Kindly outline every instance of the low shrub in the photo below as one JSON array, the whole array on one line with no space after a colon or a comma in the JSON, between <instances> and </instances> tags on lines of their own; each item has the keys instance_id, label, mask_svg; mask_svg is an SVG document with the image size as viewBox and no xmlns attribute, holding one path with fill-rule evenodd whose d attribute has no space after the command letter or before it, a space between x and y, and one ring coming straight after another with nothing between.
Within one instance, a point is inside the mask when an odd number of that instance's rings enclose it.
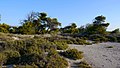
<instances>
[{"instance_id":1,"label":"low shrub","mask_svg":"<svg viewBox=\"0 0 120 68\"><path fill-rule=\"evenodd\" d=\"M93 41L92 44L98 44L100 42L98 41Z\"/></svg>"},{"instance_id":2,"label":"low shrub","mask_svg":"<svg viewBox=\"0 0 120 68\"><path fill-rule=\"evenodd\" d=\"M117 36L117 41L120 42L120 35L118 38Z\"/></svg>"},{"instance_id":3,"label":"low shrub","mask_svg":"<svg viewBox=\"0 0 120 68\"><path fill-rule=\"evenodd\" d=\"M78 44L78 41L74 38L69 39L74 43L72 44Z\"/></svg>"},{"instance_id":4,"label":"low shrub","mask_svg":"<svg viewBox=\"0 0 120 68\"><path fill-rule=\"evenodd\" d=\"M108 41L113 42L117 42L117 37L113 36L108 36L107 39L108 37Z\"/></svg>"},{"instance_id":5,"label":"low shrub","mask_svg":"<svg viewBox=\"0 0 120 68\"><path fill-rule=\"evenodd\" d=\"M90 43L83 39L79 38L68 38L70 39L66 39L66 41L68 44L72 44L85 45L91 45L93 43Z\"/></svg>"},{"instance_id":6,"label":"low shrub","mask_svg":"<svg viewBox=\"0 0 120 68\"><path fill-rule=\"evenodd\" d=\"M68 67L68 63L67 60L66 60L57 53L54 51L50 52L49 51L47 58L47 62L44 67L45 68L67 68Z\"/></svg>"},{"instance_id":7,"label":"low shrub","mask_svg":"<svg viewBox=\"0 0 120 68\"><path fill-rule=\"evenodd\" d=\"M83 57L82 53L84 52L79 51L76 49L70 49L68 50L64 51L66 52L61 52L60 54L68 58L76 60L78 59L82 59Z\"/></svg>"},{"instance_id":8,"label":"low shrub","mask_svg":"<svg viewBox=\"0 0 120 68\"><path fill-rule=\"evenodd\" d=\"M92 68L87 62L83 61L82 60L79 64L79 68Z\"/></svg>"},{"instance_id":9,"label":"low shrub","mask_svg":"<svg viewBox=\"0 0 120 68\"><path fill-rule=\"evenodd\" d=\"M93 35L92 35L88 38L91 40L99 42L104 42L108 41L108 37L107 39L105 36L97 34Z\"/></svg>"},{"instance_id":10,"label":"low shrub","mask_svg":"<svg viewBox=\"0 0 120 68\"><path fill-rule=\"evenodd\" d=\"M108 46L105 48L115 48L112 46Z\"/></svg>"},{"instance_id":11,"label":"low shrub","mask_svg":"<svg viewBox=\"0 0 120 68\"><path fill-rule=\"evenodd\" d=\"M60 41L62 42L59 41L54 41L54 44L57 48L57 50L64 50L68 48L68 44L65 42Z\"/></svg>"},{"instance_id":12,"label":"low shrub","mask_svg":"<svg viewBox=\"0 0 120 68\"><path fill-rule=\"evenodd\" d=\"M74 44L74 42L69 39L64 41L68 44Z\"/></svg>"},{"instance_id":13,"label":"low shrub","mask_svg":"<svg viewBox=\"0 0 120 68\"><path fill-rule=\"evenodd\" d=\"M0 52L0 65L3 65L6 61L7 57L5 56L6 55Z\"/></svg>"},{"instance_id":14,"label":"low shrub","mask_svg":"<svg viewBox=\"0 0 120 68\"><path fill-rule=\"evenodd\" d=\"M88 42L85 40L77 38L76 41L77 41L79 45L91 45L93 43Z\"/></svg>"},{"instance_id":15,"label":"low shrub","mask_svg":"<svg viewBox=\"0 0 120 68\"><path fill-rule=\"evenodd\" d=\"M17 51L13 50L6 50L3 52L7 58L7 60L6 64L14 64L18 63L20 55L21 54Z\"/></svg>"}]
</instances>

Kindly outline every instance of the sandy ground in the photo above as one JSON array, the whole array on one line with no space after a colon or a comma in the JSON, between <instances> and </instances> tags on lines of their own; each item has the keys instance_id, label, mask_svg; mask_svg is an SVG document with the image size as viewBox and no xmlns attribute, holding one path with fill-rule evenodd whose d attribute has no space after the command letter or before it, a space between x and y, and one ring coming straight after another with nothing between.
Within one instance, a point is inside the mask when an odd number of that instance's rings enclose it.
<instances>
[{"instance_id":1,"label":"sandy ground","mask_svg":"<svg viewBox=\"0 0 120 68\"><path fill-rule=\"evenodd\" d=\"M69 44L70 48L75 48L79 50L79 51L83 51L84 53L84 57L87 62L91 65L92 65L93 68L120 68L120 43L114 43L108 42L106 43L102 43L90 45L70 45ZM109 46L113 46L113 48L106 48Z\"/></svg>"}]
</instances>

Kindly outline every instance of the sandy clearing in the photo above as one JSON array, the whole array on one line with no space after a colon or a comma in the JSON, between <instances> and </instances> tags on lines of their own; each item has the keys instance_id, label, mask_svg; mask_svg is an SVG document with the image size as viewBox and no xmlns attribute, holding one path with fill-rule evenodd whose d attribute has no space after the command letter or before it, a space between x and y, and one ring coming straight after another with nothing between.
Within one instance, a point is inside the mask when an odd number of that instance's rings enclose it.
<instances>
[{"instance_id":1,"label":"sandy clearing","mask_svg":"<svg viewBox=\"0 0 120 68\"><path fill-rule=\"evenodd\" d=\"M109 42L105 43L102 43L90 45L72 45L74 44L70 45L69 44L70 48L75 48L79 50L79 51L83 51L84 53L84 57L87 62L91 65L92 65L93 68L120 68L120 43L114 43ZM113 48L106 48L109 46L113 46Z\"/></svg>"}]
</instances>

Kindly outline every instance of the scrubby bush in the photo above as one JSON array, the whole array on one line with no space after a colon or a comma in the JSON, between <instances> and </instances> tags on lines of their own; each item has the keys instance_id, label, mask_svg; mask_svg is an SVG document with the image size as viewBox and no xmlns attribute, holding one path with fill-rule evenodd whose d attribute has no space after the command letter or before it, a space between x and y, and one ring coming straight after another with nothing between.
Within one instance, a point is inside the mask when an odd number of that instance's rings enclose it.
<instances>
[{"instance_id":1,"label":"scrubby bush","mask_svg":"<svg viewBox=\"0 0 120 68\"><path fill-rule=\"evenodd\" d=\"M93 35L92 35L88 38L91 40L99 42L105 42L109 40L104 36L97 34Z\"/></svg>"},{"instance_id":2,"label":"scrubby bush","mask_svg":"<svg viewBox=\"0 0 120 68\"><path fill-rule=\"evenodd\" d=\"M56 46L58 50L64 50L68 48L68 44L64 42L60 41L54 41L54 45Z\"/></svg>"},{"instance_id":3,"label":"scrubby bush","mask_svg":"<svg viewBox=\"0 0 120 68\"><path fill-rule=\"evenodd\" d=\"M112 46L108 46L105 48L115 48Z\"/></svg>"},{"instance_id":4,"label":"scrubby bush","mask_svg":"<svg viewBox=\"0 0 120 68\"><path fill-rule=\"evenodd\" d=\"M82 60L79 64L79 68L92 68L87 62L83 61Z\"/></svg>"},{"instance_id":5,"label":"scrubby bush","mask_svg":"<svg viewBox=\"0 0 120 68\"><path fill-rule=\"evenodd\" d=\"M4 53L0 53L0 65L3 65L6 61L7 58ZM1 66L0 68L2 68Z\"/></svg>"},{"instance_id":6,"label":"scrubby bush","mask_svg":"<svg viewBox=\"0 0 120 68\"><path fill-rule=\"evenodd\" d=\"M64 51L66 52L61 52L60 54L68 58L76 60L78 59L82 59L83 57L82 53L84 52L79 51L76 49L70 49L68 50Z\"/></svg>"},{"instance_id":7,"label":"scrubby bush","mask_svg":"<svg viewBox=\"0 0 120 68\"><path fill-rule=\"evenodd\" d=\"M13 38L12 38L6 34L5 33L1 33L0 31L0 41L4 41L13 40Z\"/></svg>"},{"instance_id":8,"label":"scrubby bush","mask_svg":"<svg viewBox=\"0 0 120 68\"><path fill-rule=\"evenodd\" d=\"M117 37L117 41L120 42L120 37Z\"/></svg>"},{"instance_id":9,"label":"scrubby bush","mask_svg":"<svg viewBox=\"0 0 120 68\"><path fill-rule=\"evenodd\" d=\"M91 45L91 43L86 41L86 40L79 38L69 38L64 40L66 40L66 43L70 44L74 44L83 45Z\"/></svg>"},{"instance_id":10,"label":"scrubby bush","mask_svg":"<svg viewBox=\"0 0 120 68\"><path fill-rule=\"evenodd\" d=\"M113 42L117 42L117 37L113 36L107 36L108 40L108 41Z\"/></svg>"},{"instance_id":11,"label":"scrubby bush","mask_svg":"<svg viewBox=\"0 0 120 68\"><path fill-rule=\"evenodd\" d=\"M66 39L66 43L69 44L74 44L74 42L68 39L67 41Z\"/></svg>"},{"instance_id":12,"label":"scrubby bush","mask_svg":"<svg viewBox=\"0 0 120 68\"><path fill-rule=\"evenodd\" d=\"M85 45L83 44L87 45L91 45L92 44L83 39L79 38L66 37L56 37L58 38L50 37L45 38L47 39L51 42L56 41L63 43L72 44Z\"/></svg>"},{"instance_id":13,"label":"scrubby bush","mask_svg":"<svg viewBox=\"0 0 120 68\"><path fill-rule=\"evenodd\" d=\"M84 45L84 44L87 45L91 45L93 43L88 42L85 40L77 38L76 41L79 43L77 44Z\"/></svg>"},{"instance_id":14,"label":"scrubby bush","mask_svg":"<svg viewBox=\"0 0 120 68\"><path fill-rule=\"evenodd\" d=\"M17 51L13 50L6 50L3 52L7 58L6 64L14 64L18 63L20 55L21 54Z\"/></svg>"},{"instance_id":15,"label":"scrubby bush","mask_svg":"<svg viewBox=\"0 0 120 68\"><path fill-rule=\"evenodd\" d=\"M28 38L30 39L26 38L28 39L12 40L10 40L2 41L0 44L2 44L1 49L2 54L4 54L3 57L5 54L6 59L3 61L7 61L3 63L6 65L7 64L12 64L19 65L26 68L26 67L30 67L34 68L35 66L39 68L51 68L49 67L55 68L59 67L62 68L66 68L68 65L67 61L59 55L57 51L55 50L58 49L66 49L68 47L67 43L65 43L61 41L55 41L51 42L48 40L44 38ZM62 66L59 66L60 65Z\"/></svg>"},{"instance_id":16,"label":"scrubby bush","mask_svg":"<svg viewBox=\"0 0 120 68\"><path fill-rule=\"evenodd\" d=\"M74 44L79 44L79 41L75 38L73 38L69 40L73 41Z\"/></svg>"},{"instance_id":17,"label":"scrubby bush","mask_svg":"<svg viewBox=\"0 0 120 68\"><path fill-rule=\"evenodd\" d=\"M57 51L52 50L54 51L49 52L47 57L47 59L48 57L47 62L44 68L67 68L68 64L68 62L62 57L57 53L55 52Z\"/></svg>"}]
</instances>

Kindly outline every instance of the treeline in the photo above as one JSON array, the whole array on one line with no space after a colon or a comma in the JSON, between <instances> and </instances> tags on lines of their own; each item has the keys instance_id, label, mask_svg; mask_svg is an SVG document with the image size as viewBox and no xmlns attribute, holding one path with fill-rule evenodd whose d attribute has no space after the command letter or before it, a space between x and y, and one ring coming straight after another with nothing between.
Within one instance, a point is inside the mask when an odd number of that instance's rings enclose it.
<instances>
[{"instance_id":1,"label":"treeline","mask_svg":"<svg viewBox=\"0 0 120 68\"><path fill-rule=\"evenodd\" d=\"M11 26L4 23L2 24L0 24L0 32L8 33L19 34L31 34L29 35L34 34L60 34L64 36L80 37L84 37L91 40L104 41L120 41L119 39L120 35L119 29L118 28L112 31L106 31L108 26L110 25L110 23L106 23L106 17L101 15L102 16L99 16L95 17L93 22L90 24L88 24L84 26L80 26L80 27L75 24L77 23L70 23L72 24L64 27L62 27L60 22L56 19L58 18L52 18L46 15L48 14L45 13L33 12L28 15L27 19L24 20L20 23L22 23L21 26Z\"/></svg>"},{"instance_id":2,"label":"treeline","mask_svg":"<svg viewBox=\"0 0 120 68\"><path fill-rule=\"evenodd\" d=\"M28 19L26 19L21 22L21 26L16 27L18 26L10 26L4 23L2 24L0 24L1 29L0 27L0 32L10 33L19 34L43 34L53 32L58 32L59 30L58 26L61 26L61 24L62 23L58 22L57 18L53 18L47 17L47 14L45 13L39 13L33 12L29 14L27 18Z\"/></svg>"},{"instance_id":3,"label":"treeline","mask_svg":"<svg viewBox=\"0 0 120 68\"><path fill-rule=\"evenodd\" d=\"M85 33L89 35L92 34L105 34L107 31L106 30L110 23L104 23L106 19L106 17L102 16L103 15L99 16L95 17L95 18L92 24L88 24L84 26L80 26L80 27L75 24L77 23L71 23L71 25L66 26L62 28L61 25L61 23L56 19L58 18L54 18L48 17L46 13L31 12L28 16L27 19L26 19L21 22L21 26L11 26L7 24L3 23L4 24L0 24L0 32L8 33L21 34L44 34L53 32L58 33L56 32L71 34L78 34ZM115 29L114 31L111 31L111 33L119 33L119 29Z\"/></svg>"}]
</instances>

